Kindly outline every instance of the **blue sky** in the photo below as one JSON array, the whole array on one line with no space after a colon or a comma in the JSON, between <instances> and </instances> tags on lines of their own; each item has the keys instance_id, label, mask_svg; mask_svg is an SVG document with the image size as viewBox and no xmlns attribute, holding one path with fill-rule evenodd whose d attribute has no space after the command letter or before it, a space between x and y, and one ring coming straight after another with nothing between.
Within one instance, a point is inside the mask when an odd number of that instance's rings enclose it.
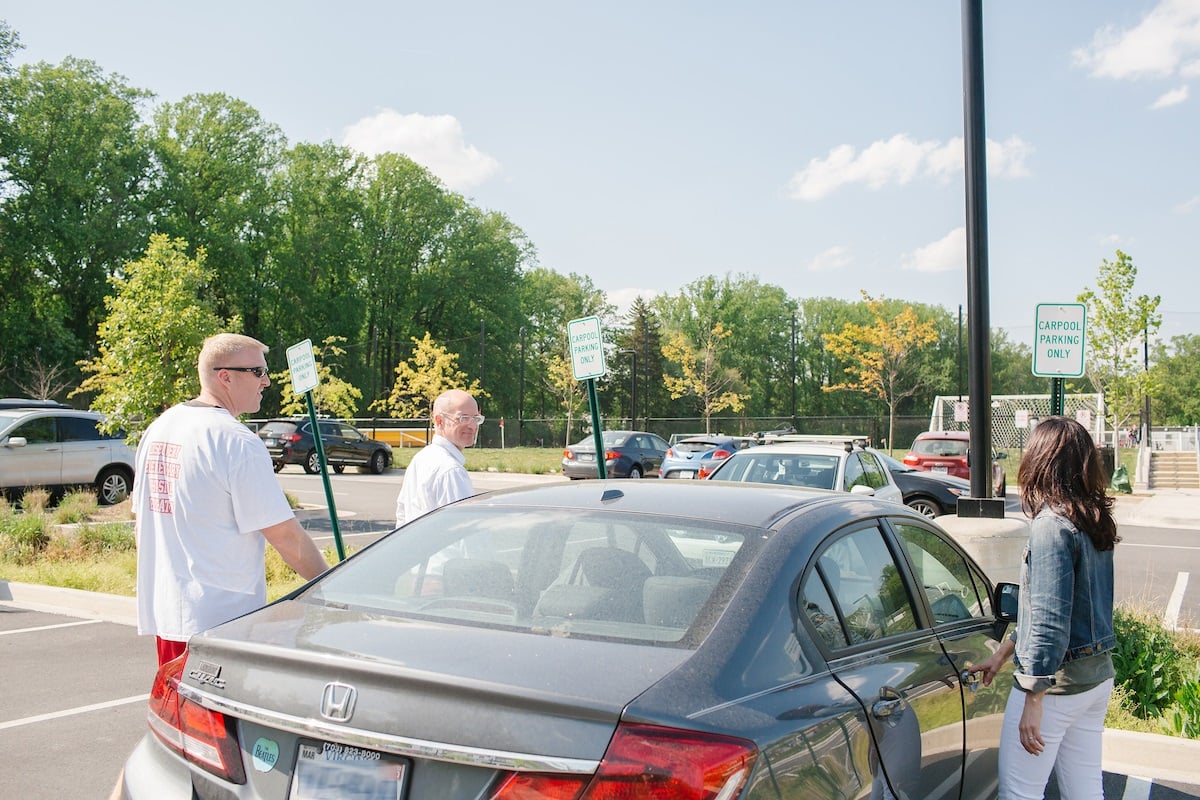
<instances>
[{"instance_id":1,"label":"blue sky","mask_svg":"<svg viewBox=\"0 0 1200 800\"><path fill-rule=\"evenodd\" d=\"M637 294L672 293L702 275L748 274L796 295L858 299L859 291L956 308L966 302L961 9L958 0L745 2L671 1L345 2L20 2L0 9L25 44L17 62L83 57L172 103L191 93L222 92L250 103L293 142L330 140L368 152L403 151L481 207L502 211L529 235L545 268L587 275L622 307ZM1137 292L1163 295L1163 336L1200 332L1200 307L1195 278L1200 241L1200 0L1095 0L1067 3L1003 0L984 5L991 323L1032 345L1035 305L1070 301L1095 282L1101 260L1125 250L1139 267Z\"/></svg>"}]
</instances>

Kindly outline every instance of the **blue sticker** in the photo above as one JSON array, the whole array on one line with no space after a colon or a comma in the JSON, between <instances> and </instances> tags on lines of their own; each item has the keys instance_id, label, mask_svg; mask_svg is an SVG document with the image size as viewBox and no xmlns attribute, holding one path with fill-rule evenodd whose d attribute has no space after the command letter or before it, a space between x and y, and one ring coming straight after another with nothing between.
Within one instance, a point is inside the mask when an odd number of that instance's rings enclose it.
<instances>
[{"instance_id":1,"label":"blue sticker","mask_svg":"<svg viewBox=\"0 0 1200 800\"><path fill-rule=\"evenodd\" d=\"M265 772L272 770L278 761L279 753L279 747L275 741L260 737L254 744L252 751L252 759L254 768L258 771Z\"/></svg>"}]
</instances>

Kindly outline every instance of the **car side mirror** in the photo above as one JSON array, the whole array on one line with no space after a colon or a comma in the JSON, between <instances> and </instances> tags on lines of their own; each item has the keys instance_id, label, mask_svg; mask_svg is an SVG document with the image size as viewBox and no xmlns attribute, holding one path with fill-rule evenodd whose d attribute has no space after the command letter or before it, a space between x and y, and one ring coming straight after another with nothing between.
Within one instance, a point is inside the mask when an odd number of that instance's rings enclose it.
<instances>
[{"instance_id":1,"label":"car side mirror","mask_svg":"<svg viewBox=\"0 0 1200 800\"><path fill-rule=\"evenodd\" d=\"M850 492L851 494L872 496L876 493L874 488L864 484L858 484L851 487Z\"/></svg>"},{"instance_id":2,"label":"car side mirror","mask_svg":"<svg viewBox=\"0 0 1200 800\"><path fill-rule=\"evenodd\" d=\"M17 436L11 437L5 442L5 447L23 447L27 445L27 439L24 437Z\"/></svg>"},{"instance_id":3,"label":"car side mirror","mask_svg":"<svg viewBox=\"0 0 1200 800\"><path fill-rule=\"evenodd\" d=\"M995 586L993 597L993 609L997 620L1007 623L1016 623L1019 604L1019 585L1012 583L1001 582Z\"/></svg>"}]
</instances>

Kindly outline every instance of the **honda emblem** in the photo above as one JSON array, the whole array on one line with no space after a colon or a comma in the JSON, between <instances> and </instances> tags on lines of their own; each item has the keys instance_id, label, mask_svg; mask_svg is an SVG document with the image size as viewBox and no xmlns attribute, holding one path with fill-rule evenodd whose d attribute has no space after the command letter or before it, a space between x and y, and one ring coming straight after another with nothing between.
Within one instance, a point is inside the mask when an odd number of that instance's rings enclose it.
<instances>
[{"instance_id":1,"label":"honda emblem","mask_svg":"<svg viewBox=\"0 0 1200 800\"><path fill-rule=\"evenodd\" d=\"M330 682L325 685L321 702L320 711L322 716L329 720L337 722L347 722L353 714L358 691L352 686L337 682Z\"/></svg>"}]
</instances>

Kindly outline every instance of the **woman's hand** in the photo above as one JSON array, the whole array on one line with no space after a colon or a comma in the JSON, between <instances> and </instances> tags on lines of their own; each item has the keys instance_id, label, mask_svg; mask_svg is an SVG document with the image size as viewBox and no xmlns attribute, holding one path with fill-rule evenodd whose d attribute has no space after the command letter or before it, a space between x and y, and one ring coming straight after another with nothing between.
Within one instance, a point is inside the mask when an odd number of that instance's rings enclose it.
<instances>
[{"instance_id":1,"label":"woman's hand","mask_svg":"<svg viewBox=\"0 0 1200 800\"><path fill-rule=\"evenodd\" d=\"M1045 744L1040 733L1040 725L1042 717L1042 701L1044 693L1034 693L1030 692L1025 694L1025 701L1019 725L1020 741L1023 748L1032 755L1037 756L1043 752Z\"/></svg>"},{"instance_id":2,"label":"woman's hand","mask_svg":"<svg viewBox=\"0 0 1200 800\"><path fill-rule=\"evenodd\" d=\"M981 677L984 686L990 686L998 673L1011 658L1014 646L1010 640L1005 639L995 653L979 664L967 667L970 673L982 673Z\"/></svg>"}]
</instances>

